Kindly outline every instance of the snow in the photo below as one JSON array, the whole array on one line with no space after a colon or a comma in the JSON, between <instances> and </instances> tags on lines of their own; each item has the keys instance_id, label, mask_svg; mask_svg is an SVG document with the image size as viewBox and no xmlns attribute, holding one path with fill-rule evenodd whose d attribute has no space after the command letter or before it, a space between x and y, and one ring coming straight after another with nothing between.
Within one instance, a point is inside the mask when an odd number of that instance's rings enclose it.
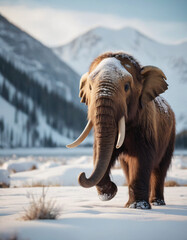
<instances>
[{"instance_id":1,"label":"snow","mask_svg":"<svg viewBox=\"0 0 187 240\"><path fill-rule=\"evenodd\" d=\"M21 149L2 150L0 153L0 160L1 164L0 173L0 180L10 184L10 188L0 188L0 239L4 240L14 234L18 235L18 239L41 240L62 239L81 240L94 239L120 240L125 238L131 240L142 239L146 240L151 239L155 240L160 239L172 240L179 239L186 239L187 231L186 225L187 219L187 187L165 187L165 201L167 205L163 206L152 206L152 210L142 209L124 208L125 203L128 201L128 188L124 185L126 182L123 172L119 167L119 162L112 171L111 180L116 183L118 187L118 191L115 197L109 201L100 201L105 199L100 199L95 187L91 188L83 188L78 185L77 177L83 170L88 178L93 170L92 155L92 150L89 148L65 149ZM47 195L47 200L55 201L57 207L59 208L60 214L58 220L43 220L23 221L21 218L28 206L30 201L28 195L37 197L41 197L42 187L37 187L42 185L53 186L48 188ZM172 165L167 175L167 181L172 180L182 185L187 184L187 156L185 151L177 151L172 160ZM37 163L37 169L30 171L26 167L24 172L9 173L8 170L11 162L16 164L17 170L22 170L32 162ZM139 203L142 207L145 203Z\"/></svg>"},{"instance_id":2,"label":"snow","mask_svg":"<svg viewBox=\"0 0 187 240\"><path fill-rule=\"evenodd\" d=\"M108 76L110 76L112 81L113 79L115 82L117 78L116 75L120 77L130 76L132 77L130 73L122 66L120 61L117 59L113 57L109 58L106 58L100 62L97 66L89 75L89 77L93 80L100 71L103 77Z\"/></svg>"},{"instance_id":3,"label":"snow","mask_svg":"<svg viewBox=\"0 0 187 240\"><path fill-rule=\"evenodd\" d=\"M129 208L145 209L149 209L150 208L147 202L145 201L138 201L140 202L135 202L131 204L130 204Z\"/></svg>"},{"instance_id":4,"label":"snow","mask_svg":"<svg viewBox=\"0 0 187 240\"><path fill-rule=\"evenodd\" d=\"M181 156L177 154L175 155L177 156L174 156L172 161L173 163L172 168L175 169L187 169L187 161L185 156Z\"/></svg>"},{"instance_id":5,"label":"snow","mask_svg":"<svg viewBox=\"0 0 187 240\"><path fill-rule=\"evenodd\" d=\"M15 160L11 160L11 159L5 162L2 166L2 168L6 169L10 172L18 172L27 171L38 168L38 163L32 159L18 158L20 159Z\"/></svg>"},{"instance_id":6,"label":"snow","mask_svg":"<svg viewBox=\"0 0 187 240\"><path fill-rule=\"evenodd\" d=\"M71 165L65 165L49 168L45 168L41 167L41 169L32 171L19 173L10 175L11 179L11 187L33 186L38 185L50 185L54 186L58 185L63 186L78 186L78 176L82 171L86 172L87 175L90 175L92 170L91 164L89 165L84 164L83 166L82 166L78 164L75 164Z\"/></svg>"},{"instance_id":7,"label":"snow","mask_svg":"<svg viewBox=\"0 0 187 240\"><path fill-rule=\"evenodd\" d=\"M162 97L158 96L159 97L156 97L154 101L156 102L159 108L160 112L164 112L164 113L168 114L168 112L169 108L167 107L169 107L167 103Z\"/></svg>"},{"instance_id":8,"label":"snow","mask_svg":"<svg viewBox=\"0 0 187 240\"><path fill-rule=\"evenodd\" d=\"M68 101L73 101L76 105L80 107L78 96L78 84L79 76L66 64L62 61L59 60L51 50L29 35L25 32L20 29L7 21L4 17L0 16L0 54L6 59L12 63L19 69L25 72L41 85L47 87L49 91L52 90L57 93Z\"/></svg>"},{"instance_id":9,"label":"snow","mask_svg":"<svg viewBox=\"0 0 187 240\"><path fill-rule=\"evenodd\" d=\"M152 205L157 206L161 205L165 205L165 203L163 199L158 199L152 203Z\"/></svg>"},{"instance_id":10,"label":"snow","mask_svg":"<svg viewBox=\"0 0 187 240\"><path fill-rule=\"evenodd\" d=\"M102 201L107 201L112 198L112 195L111 194L107 195L109 194L105 194L101 195L98 195L99 199Z\"/></svg>"},{"instance_id":11,"label":"snow","mask_svg":"<svg viewBox=\"0 0 187 240\"><path fill-rule=\"evenodd\" d=\"M81 172L85 172L87 177L89 177L93 170L92 152L91 149L87 150L88 155L84 155L86 152L83 148L78 151L71 151L69 152L64 150L58 155L48 156L48 157L40 155L24 157L23 156L19 157L14 156L14 159L5 160L1 167L3 169L10 171L10 187L21 187L42 185L59 186L78 186L78 177ZM187 157L178 155L173 157L171 166L167 174L166 181L173 181L180 185L187 185ZM117 162L116 166L112 169L111 174L111 179L115 182L117 186L123 186L127 183L123 172L120 166L119 162Z\"/></svg>"},{"instance_id":12,"label":"snow","mask_svg":"<svg viewBox=\"0 0 187 240\"><path fill-rule=\"evenodd\" d=\"M93 154L93 150L92 147L83 147L79 146L78 148L66 149L68 148L16 148L12 149L12 148L1 149L0 154L0 156L4 157L7 156L29 156L27 155L36 156L41 156L44 158L49 158L49 156L53 156L53 160L54 158L54 156L65 156L67 157L72 156L89 155L89 156ZM187 154L187 151L182 154ZM179 152L178 154L180 154Z\"/></svg>"},{"instance_id":13,"label":"snow","mask_svg":"<svg viewBox=\"0 0 187 240\"><path fill-rule=\"evenodd\" d=\"M91 160L89 164L73 164L50 167L49 168L41 166L41 168L37 170L22 172L15 173L10 175L11 181L11 187L15 187L30 186L39 184L44 185L51 185L56 186L54 185L67 186L78 186L78 177L81 172L85 172L87 177L91 175L93 168ZM174 181L180 185L187 185L187 169L179 169L171 168L167 175L166 181ZM124 175L122 169L112 169L112 179L118 186L122 186L127 183Z\"/></svg>"},{"instance_id":14,"label":"snow","mask_svg":"<svg viewBox=\"0 0 187 240\"><path fill-rule=\"evenodd\" d=\"M106 58L101 61L97 66L89 75L90 78L93 82L95 78L98 74L99 74L102 80L108 79L107 80L107 82L110 76L110 81L115 81L115 82L119 80L123 77L131 77L132 79L132 75L122 66L120 61L117 59L113 57L109 58ZM115 89L110 86L111 85L107 86L101 86L99 91L97 92L96 99L102 97L107 97L112 96Z\"/></svg>"},{"instance_id":15,"label":"snow","mask_svg":"<svg viewBox=\"0 0 187 240\"><path fill-rule=\"evenodd\" d=\"M5 169L0 169L0 187L5 186L7 186L7 188L10 184L9 172Z\"/></svg>"},{"instance_id":16,"label":"snow","mask_svg":"<svg viewBox=\"0 0 187 240\"><path fill-rule=\"evenodd\" d=\"M128 64L126 64L124 65L128 68L130 68L132 67Z\"/></svg>"},{"instance_id":17,"label":"snow","mask_svg":"<svg viewBox=\"0 0 187 240\"><path fill-rule=\"evenodd\" d=\"M98 93L97 94L96 99L103 96L109 96L107 97L112 96L112 91L106 87L100 87L100 89Z\"/></svg>"},{"instance_id":18,"label":"snow","mask_svg":"<svg viewBox=\"0 0 187 240\"><path fill-rule=\"evenodd\" d=\"M40 169L45 170L49 168L52 168L60 166L61 164L56 162L50 161L47 162L43 164L42 165L40 168Z\"/></svg>"},{"instance_id":19,"label":"snow","mask_svg":"<svg viewBox=\"0 0 187 240\"><path fill-rule=\"evenodd\" d=\"M8 102L0 96L0 104L1 108L0 113L0 119L3 119L6 125L5 125L9 131L12 129L16 137L13 140L13 144L21 141L22 143L26 143L26 134L27 133L23 134L23 126L25 126L27 119L27 115L24 113L20 111L18 111L18 120L16 124L15 121L16 111L15 107ZM2 146L5 147L9 147L6 145L8 145L6 141L1 142ZM20 135L20 132L22 132L22 135Z\"/></svg>"},{"instance_id":20,"label":"snow","mask_svg":"<svg viewBox=\"0 0 187 240\"><path fill-rule=\"evenodd\" d=\"M72 70L67 64L62 61L54 54L52 50L46 47L23 31L9 22L2 16L0 16L0 54L3 59L9 62L34 81L48 89L50 93L52 92L69 102L73 102L77 109L81 109L85 112L85 108L81 104L78 96L79 88L78 90L79 75ZM21 146L19 147L33 146L37 147L46 144L46 140L52 140L53 143L59 146L64 146L69 142L71 142L73 137L78 133L66 126L68 124L63 124L62 131L57 131L47 123L52 124L52 120L46 117L45 111L41 110L37 103L35 105L32 99L11 84L11 82L0 73L0 87L5 84L8 94L7 101L0 95L0 120L3 120L4 128L2 136L0 140L0 146L5 148L10 147ZM32 109L37 117L37 124L35 125L28 121L28 114L24 114L21 110L16 110L15 105L19 105L14 97L24 102L23 103L24 110L28 110L30 116Z\"/></svg>"},{"instance_id":21,"label":"snow","mask_svg":"<svg viewBox=\"0 0 187 240\"><path fill-rule=\"evenodd\" d=\"M5 124L5 128L9 128L8 129L13 131L14 137L12 141L12 146L18 145L19 142L22 146L25 146L27 142L27 132L25 127L28 118L26 114L21 111L16 111L16 107L11 104L3 98L0 95L0 104L1 108L0 113L0 120L1 118L4 120ZM64 145L64 146L69 142L73 140L62 135L54 129L49 125L48 125L46 121L46 117L43 114L40 109L36 109L36 111L38 122L37 130L39 134L39 138L42 139L46 136L51 137L53 141L59 145ZM5 78L0 74L0 87L4 81L10 92L10 98L12 98L15 93L16 92L18 96L18 98L24 97L25 96L18 91L17 92L14 86ZM30 109L32 109L34 105L32 99L27 96L24 101L30 106ZM5 145L6 141L1 141L2 146L4 147L8 147ZM16 116L17 113L17 122L15 122ZM88 144L88 139L87 142Z\"/></svg>"},{"instance_id":22,"label":"snow","mask_svg":"<svg viewBox=\"0 0 187 240\"><path fill-rule=\"evenodd\" d=\"M36 196L40 196L42 192L42 188L30 188L0 189L0 198L1 202L0 213L0 238L14 234L18 235L19 239L40 240L49 240L53 239L58 240L64 239L79 240L77 239L86 240L104 239L111 240L120 240L127 239L132 240L143 239L145 240L150 239L155 240L159 239L174 240L178 239L185 240L187 235L187 230L186 226L187 218L187 188L183 187L165 188L166 206L153 206L151 210L129 209L123 207L128 198L128 191L127 187L119 187L118 192L115 198L107 202L103 202L98 199L95 188L87 189L79 187L56 187L48 189L47 198L56 201L57 206L61 207L61 214L57 220L44 220L24 221L20 219L24 212L24 208L28 208L29 200L27 197L28 193L34 194Z\"/></svg>"}]
</instances>

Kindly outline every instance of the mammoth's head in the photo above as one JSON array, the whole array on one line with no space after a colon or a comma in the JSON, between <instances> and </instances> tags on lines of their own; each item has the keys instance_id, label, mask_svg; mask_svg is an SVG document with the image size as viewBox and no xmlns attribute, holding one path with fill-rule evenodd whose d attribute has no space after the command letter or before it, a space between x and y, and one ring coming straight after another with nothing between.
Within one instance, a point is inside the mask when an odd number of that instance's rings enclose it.
<instances>
[{"instance_id":1,"label":"mammoth's head","mask_svg":"<svg viewBox=\"0 0 187 240\"><path fill-rule=\"evenodd\" d=\"M96 144L95 151L96 161L95 169L91 176L88 180L83 173L80 175L79 180L80 184L85 187L88 187L96 185L104 175L108 167L114 148L120 148L124 142L125 136L125 126L130 121L135 121L138 112L143 108L151 101L160 94L164 92L167 88L166 78L164 74L158 67L148 66L141 67L133 57L123 52L116 53L104 53L93 61L88 72L83 75L80 81L80 92L81 102L85 103L88 107L88 123L85 129L79 138L67 147L74 147L78 145L83 141L90 131L93 126Z\"/></svg>"}]
</instances>

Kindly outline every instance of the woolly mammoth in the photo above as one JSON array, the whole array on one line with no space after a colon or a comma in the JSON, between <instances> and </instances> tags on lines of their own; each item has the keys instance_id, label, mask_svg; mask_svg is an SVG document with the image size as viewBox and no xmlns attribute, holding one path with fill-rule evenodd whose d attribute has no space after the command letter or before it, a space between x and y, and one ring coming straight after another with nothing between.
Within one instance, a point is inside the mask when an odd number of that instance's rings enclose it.
<instances>
[{"instance_id":1,"label":"woolly mammoth","mask_svg":"<svg viewBox=\"0 0 187 240\"><path fill-rule=\"evenodd\" d=\"M83 75L80 81L80 92L81 102L85 103L88 107L88 123L80 137L67 147L71 148L79 145L87 136L92 128L94 129L94 171L88 179L84 172L79 175L79 182L81 186L88 188L96 186L100 199L105 201L113 198L117 191L117 187L110 179L110 170L114 163L118 159L126 176L129 192L129 199L125 206L132 208L136 208L147 209L151 208L150 202L154 205L165 205L163 193L165 176L170 164L174 147L175 135L175 119L174 114L167 102L158 95L167 90L166 76L159 68L152 66L147 66L141 67L139 63L131 56L123 52L112 53L112 51L98 56L92 63L90 67L89 72Z\"/></svg>"}]
</instances>

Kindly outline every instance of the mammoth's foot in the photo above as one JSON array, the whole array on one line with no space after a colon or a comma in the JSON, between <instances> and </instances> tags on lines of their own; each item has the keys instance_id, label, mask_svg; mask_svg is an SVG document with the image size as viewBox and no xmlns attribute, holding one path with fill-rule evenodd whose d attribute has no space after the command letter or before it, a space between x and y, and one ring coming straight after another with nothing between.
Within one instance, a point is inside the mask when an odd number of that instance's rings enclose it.
<instances>
[{"instance_id":1,"label":"mammoth's foot","mask_svg":"<svg viewBox=\"0 0 187 240\"><path fill-rule=\"evenodd\" d=\"M159 206L166 205L164 200L162 199L155 199L151 201L151 204L155 206Z\"/></svg>"},{"instance_id":2,"label":"mammoth's foot","mask_svg":"<svg viewBox=\"0 0 187 240\"><path fill-rule=\"evenodd\" d=\"M136 201L132 203L126 202L128 203L124 206L127 208L143 209L151 209L151 206L147 201L143 200L139 200L141 201Z\"/></svg>"},{"instance_id":3,"label":"mammoth's foot","mask_svg":"<svg viewBox=\"0 0 187 240\"><path fill-rule=\"evenodd\" d=\"M116 195L117 191L117 187L114 183L110 181L111 182L109 182L106 184L101 186L97 186L98 195L100 200L104 201L108 201L110 200Z\"/></svg>"}]
</instances>

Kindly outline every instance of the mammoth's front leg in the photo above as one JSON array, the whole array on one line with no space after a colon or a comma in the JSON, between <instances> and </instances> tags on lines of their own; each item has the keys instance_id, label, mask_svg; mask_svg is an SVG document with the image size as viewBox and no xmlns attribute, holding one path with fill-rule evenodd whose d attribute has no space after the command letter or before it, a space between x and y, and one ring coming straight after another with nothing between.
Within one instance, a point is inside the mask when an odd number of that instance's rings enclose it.
<instances>
[{"instance_id":1,"label":"mammoth's front leg","mask_svg":"<svg viewBox=\"0 0 187 240\"><path fill-rule=\"evenodd\" d=\"M104 201L108 201L112 199L115 196L117 192L117 187L111 180L109 174L110 174L110 170L115 161L115 156L113 155L110 162L109 166L105 174L101 180L96 186L96 187L100 200ZM96 153L97 155L96 148L96 144L94 143L94 163L95 165L96 157Z\"/></svg>"},{"instance_id":2,"label":"mammoth's front leg","mask_svg":"<svg viewBox=\"0 0 187 240\"><path fill-rule=\"evenodd\" d=\"M109 175L109 171L107 171L107 172L103 178L96 186L99 198L101 199L99 200L106 201L110 200L116 195L117 191L117 187L110 179Z\"/></svg>"},{"instance_id":3,"label":"mammoth's front leg","mask_svg":"<svg viewBox=\"0 0 187 240\"><path fill-rule=\"evenodd\" d=\"M125 207L143 209L149 209L152 207L149 203L149 187L151 168L151 161L150 161L136 157L132 157L126 156L125 159L124 165L126 165L126 173L128 180L129 195L129 199L125 206Z\"/></svg>"}]
</instances>

